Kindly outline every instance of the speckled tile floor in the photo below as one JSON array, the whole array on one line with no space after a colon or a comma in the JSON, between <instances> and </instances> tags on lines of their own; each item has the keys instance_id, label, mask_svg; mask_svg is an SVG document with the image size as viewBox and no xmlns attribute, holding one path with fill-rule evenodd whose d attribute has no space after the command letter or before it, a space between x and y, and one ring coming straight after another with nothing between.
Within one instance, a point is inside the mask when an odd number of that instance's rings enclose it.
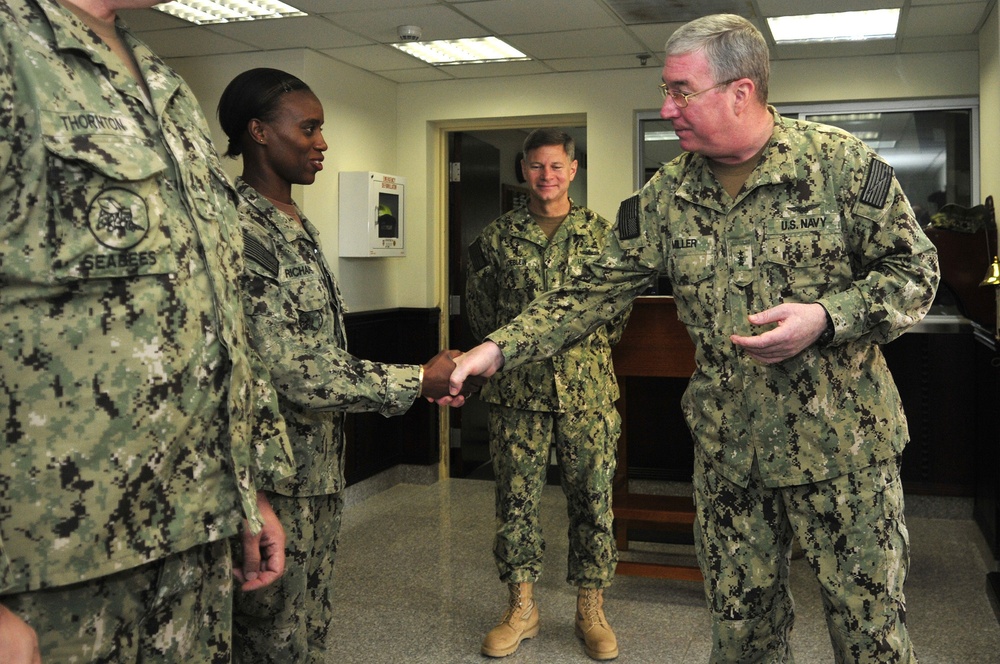
<instances>
[{"instance_id":1,"label":"speckled tile floor","mask_svg":"<svg viewBox=\"0 0 1000 664\"><path fill-rule=\"evenodd\" d=\"M507 592L497 579L491 555L493 483L486 480L451 479L429 484L400 484L349 503L345 513L336 575L334 627L327 661L331 664L427 663L434 664L482 663L493 661L479 654L480 639L502 614ZM922 664L994 664L1000 661L1000 626L986 593L985 575L996 568L966 503L915 499L907 503L911 548L911 573L906 587L909 626ZM709 623L700 583L620 576L606 594L607 615L619 638L621 664L682 664L707 662L709 651ZM547 541L546 570L535 589L542 621L540 634L501 662L512 664L589 662L573 632L575 589L565 583L566 535L565 503L559 486L547 486L543 496L543 527ZM797 664L826 664L833 661L816 585L804 560L792 563L792 582L797 618L791 643Z\"/></svg>"}]
</instances>

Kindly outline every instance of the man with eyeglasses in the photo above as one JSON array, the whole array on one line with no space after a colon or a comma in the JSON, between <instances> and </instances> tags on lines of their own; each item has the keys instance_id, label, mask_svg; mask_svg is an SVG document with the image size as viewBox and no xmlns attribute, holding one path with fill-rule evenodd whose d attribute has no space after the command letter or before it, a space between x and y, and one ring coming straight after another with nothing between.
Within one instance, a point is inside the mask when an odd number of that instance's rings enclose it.
<instances>
[{"instance_id":1,"label":"man with eyeglasses","mask_svg":"<svg viewBox=\"0 0 1000 664\"><path fill-rule=\"evenodd\" d=\"M660 169L644 187L620 206L614 239L576 282L542 296L531 308L460 359L452 380L452 395L469 375L486 375L547 356L612 316L663 273L670 278L678 312L696 346L696 368L683 399L684 414L696 444L693 484L697 515L695 543L713 624L712 662L789 661L793 609L788 587L789 557L793 539L798 539L820 584L836 662L916 662L906 627L903 585L908 570L908 538L903 516L898 460L909 435L899 396L879 348L919 321L931 305L939 278L937 252L921 230L890 166L860 141L839 129L780 117L767 103L769 57L763 36L749 21L734 15L712 15L681 26L666 43L661 117L671 120L685 153Z\"/></svg>"}]
</instances>

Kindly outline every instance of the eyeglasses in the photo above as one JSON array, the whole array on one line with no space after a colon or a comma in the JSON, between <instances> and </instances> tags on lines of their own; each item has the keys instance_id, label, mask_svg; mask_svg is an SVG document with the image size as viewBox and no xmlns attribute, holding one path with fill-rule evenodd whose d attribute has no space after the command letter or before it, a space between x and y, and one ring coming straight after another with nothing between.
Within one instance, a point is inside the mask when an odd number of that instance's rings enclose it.
<instances>
[{"instance_id":1,"label":"eyeglasses","mask_svg":"<svg viewBox=\"0 0 1000 664\"><path fill-rule=\"evenodd\" d=\"M714 89L728 85L740 79L731 79L724 82L719 83L708 88L695 92L686 94L675 90L671 90L666 83L662 83L658 86L662 94L664 99L671 98L678 108L686 108L691 98Z\"/></svg>"}]
</instances>

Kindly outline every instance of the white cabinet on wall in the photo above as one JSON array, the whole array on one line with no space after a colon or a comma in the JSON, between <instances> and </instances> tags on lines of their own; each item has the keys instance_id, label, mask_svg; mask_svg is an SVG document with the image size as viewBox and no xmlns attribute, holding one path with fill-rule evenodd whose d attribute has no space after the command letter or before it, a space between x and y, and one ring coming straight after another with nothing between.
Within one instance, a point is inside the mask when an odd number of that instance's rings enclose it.
<instances>
[{"instance_id":1,"label":"white cabinet on wall","mask_svg":"<svg viewBox=\"0 0 1000 664\"><path fill-rule=\"evenodd\" d=\"M403 177L367 171L344 171L339 174L339 241L341 257L394 257L405 256L404 239L404 200L406 181Z\"/></svg>"}]
</instances>

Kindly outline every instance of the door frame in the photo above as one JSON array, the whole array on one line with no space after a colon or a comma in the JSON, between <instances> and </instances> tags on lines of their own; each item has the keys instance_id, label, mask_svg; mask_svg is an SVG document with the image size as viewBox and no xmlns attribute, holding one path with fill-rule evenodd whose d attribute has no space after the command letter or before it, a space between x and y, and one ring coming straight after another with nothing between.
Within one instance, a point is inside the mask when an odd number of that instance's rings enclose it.
<instances>
[{"instance_id":1,"label":"door frame","mask_svg":"<svg viewBox=\"0 0 1000 664\"><path fill-rule=\"evenodd\" d=\"M450 317L448 248L449 218L449 165L448 136L452 132L484 131L510 129L529 129L552 126L587 126L587 113L565 113L559 114L457 119L434 121L428 123L433 152L433 170L431 180L432 198L435 210L434 219L437 228L434 251L441 259L437 261L436 290L436 300L441 303L439 322L439 337L444 348L450 348L449 316ZM439 453L438 480L447 479L450 475L450 408L446 408L439 419Z\"/></svg>"}]
</instances>

